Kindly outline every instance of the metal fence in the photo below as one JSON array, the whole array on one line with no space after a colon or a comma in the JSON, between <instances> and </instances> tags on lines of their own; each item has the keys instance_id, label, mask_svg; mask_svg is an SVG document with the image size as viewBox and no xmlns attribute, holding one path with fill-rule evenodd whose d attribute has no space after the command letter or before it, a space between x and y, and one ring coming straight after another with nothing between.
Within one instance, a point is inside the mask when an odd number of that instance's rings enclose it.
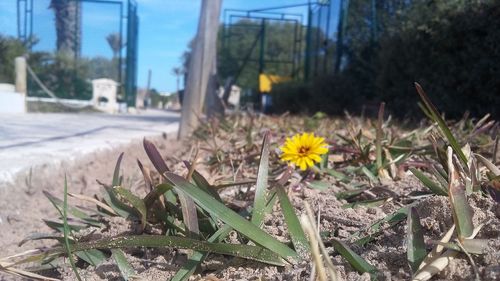
<instances>
[{"instance_id":1,"label":"metal fence","mask_svg":"<svg viewBox=\"0 0 500 281\"><path fill-rule=\"evenodd\" d=\"M303 15L268 11L253 11L229 9L224 11L225 22L223 28L219 55L221 76L232 76L238 84L250 88L255 88L260 74L265 74L289 77L293 79L302 76L302 70L303 32Z\"/></svg>"},{"instance_id":2,"label":"metal fence","mask_svg":"<svg viewBox=\"0 0 500 281\"><path fill-rule=\"evenodd\" d=\"M120 84L119 98L130 106L134 106L137 87L137 62L138 32L139 19L137 13L137 3L132 0L17 0L17 10L18 38L23 41L30 51L28 62L42 82L60 98L87 99L91 97L91 80L99 78L111 78ZM28 96L45 96L41 88L33 81L28 81Z\"/></svg>"},{"instance_id":3,"label":"metal fence","mask_svg":"<svg viewBox=\"0 0 500 281\"><path fill-rule=\"evenodd\" d=\"M331 1L319 1L313 4L309 5L306 39L305 70L305 80L317 76L331 74L335 73L336 61L340 59L338 52L341 52L340 41L341 32L338 29L343 27L340 22L342 19L342 7L347 0Z\"/></svg>"}]
</instances>

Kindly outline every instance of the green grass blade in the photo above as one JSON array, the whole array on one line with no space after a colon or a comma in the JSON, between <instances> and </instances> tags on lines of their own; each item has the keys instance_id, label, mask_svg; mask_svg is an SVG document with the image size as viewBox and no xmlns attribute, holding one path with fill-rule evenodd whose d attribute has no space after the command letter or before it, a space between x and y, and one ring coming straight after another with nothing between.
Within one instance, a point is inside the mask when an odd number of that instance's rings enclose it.
<instances>
[{"instance_id":1,"label":"green grass blade","mask_svg":"<svg viewBox=\"0 0 500 281\"><path fill-rule=\"evenodd\" d=\"M372 265L367 262L360 256L350 249L346 244L339 240L333 238L332 242L333 246L338 253L348 261L350 265L360 273L364 273L366 272L370 274L372 280L376 280L378 272L376 268Z\"/></svg>"},{"instance_id":2,"label":"green grass blade","mask_svg":"<svg viewBox=\"0 0 500 281\"><path fill-rule=\"evenodd\" d=\"M286 192L282 186L278 186L276 190L278 195L281 207L288 230L295 249L300 256L303 257L310 251L310 246L303 229L291 203Z\"/></svg>"},{"instance_id":3,"label":"green grass blade","mask_svg":"<svg viewBox=\"0 0 500 281\"><path fill-rule=\"evenodd\" d=\"M122 187L116 186L118 187L113 188L113 191L120 196L131 205L136 212L137 216L138 217L139 217L141 221L142 229L144 229L144 228L147 223L147 211L146 206L143 200L139 197L135 195L130 191L129 190Z\"/></svg>"},{"instance_id":4,"label":"green grass blade","mask_svg":"<svg viewBox=\"0 0 500 281\"><path fill-rule=\"evenodd\" d=\"M275 204L278 198L277 194L276 189L272 189L269 193L268 199L266 205L264 209L264 214L268 214L272 212L273 207Z\"/></svg>"},{"instance_id":5,"label":"green grass blade","mask_svg":"<svg viewBox=\"0 0 500 281\"><path fill-rule=\"evenodd\" d=\"M136 274L134 270L127 260L125 255L121 249L111 249L112 255L112 257L115 261L124 280L127 281Z\"/></svg>"},{"instance_id":6,"label":"green grass blade","mask_svg":"<svg viewBox=\"0 0 500 281\"><path fill-rule=\"evenodd\" d=\"M268 183L269 163L269 143L268 145L269 132L264 135L260 157L260 161L258 169L254 200L252 217L251 222L259 227L263 223L264 215L263 211L266 203L266 196Z\"/></svg>"},{"instance_id":7,"label":"green grass blade","mask_svg":"<svg viewBox=\"0 0 500 281\"><path fill-rule=\"evenodd\" d=\"M385 104L383 101L380 105L378 113L378 118L376 128L376 140L375 144L376 152L376 164L377 172L380 172L381 169L383 169L383 165L382 146L383 131L382 129L384 113Z\"/></svg>"},{"instance_id":8,"label":"green grass blade","mask_svg":"<svg viewBox=\"0 0 500 281\"><path fill-rule=\"evenodd\" d=\"M297 258L297 253L273 237L242 217L208 194L179 176L172 173L165 173L165 177L173 184L176 189L184 192L188 195L202 208L215 216L251 240L264 247L278 254L284 258L289 260L293 260Z\"/></svg>"},{"instance_id":9,"label":"green grass blade","mask_svg":"<svg viewBox=\"0 0 500 281\"><path fill-rule=\"evenodd\" d=\"M370 181L374 183L378 183L379 181L379 179L365 166L364 165L361 169L362 172L368 177Z\"/></svg>"},{"instance_id":10,"label":"green grass blade","mask_svg":"<svg viewBox=\"0 0 500 281\"><path fill-rule=\"evenodd\" d=\"M146 195L144 199L144 203L147 209L149 210L149 209L159 197L165 193L173 188L172 186L166 183L161 183L154 187L152 191Z\"/></svg>"},{"instance_id":11,"label":"green grass blade","mask_svg":"<svg viewBox=\"0 0 500 281\"><path fill-rule=\"evenodd\" d=\"M363 206L368 208L371 207L378 207L392 200L392 197L386 197L384 198L378 198L360 201L353 202L342 205L343 210L344 209L351 208L355 208Z\"/></svg>"},{"instance_id":12,"label":"green grass blade","mask_svg":"<svg viewBox=\"0 0 500 281\"><path fill-rule=\"evenodd\" d=\"M105 254L101 251L96 249L89 249L91 250L81 251L75 252L75 255L89 264L93 266L96 266L102 263L107 258Z\"/></svg>"},{"instance_id":13,"label":"green grass blade","mask_svg":"<svg viewBox=\"0 0 500 281\"><path fill-rule=\"evenodd\" d=\"M410 170L422 183L425 186L433 192L434 194L446 196L448 195L447 191L444 189L438 184L433 181L424 174L418 170L414 168L410 168Z\"/></svg>"},{"instance_id":14,"label":"green grass blade","mask_svg":"<svg viewBox=\"0 0 500 281\"><path fill-rule=\"evenodd\" d=\"M331 185L333 184L323 181L315 180L317 181L306 182L307 186L313 189L322 190L324 190L323 191L328 189L333 186Z\"/></svg>"},{"instance_id":15,"label":"green grass blade","mask_svg":"<svg viewBox=\"0 0 500 281\"><path fill-rule=\"evenodd\" d=\"M422 88L418 83L415 83L415 86L420 97L424 103L429 112L433 118L432 121L436 122L443 133L447 139L454 151L465 166L467 165L467 159L461 148L461 147L456 139L453 135L443 119L442 118L439 112L436 108L432 103Z\"/></svg>"},{"instance_id":16,"label":"green grass blade","mask_svg":"<svg viewBox=\"0 0 500 281\"><path fill-rule=\"evenodd\" d=\"M362 232L370 233L360 238L361 231L353 233L352 238L358 238L355 244L362 246L368 243L384 229L386 229L382 227L387 223L390 227L406 219L408 212L410 206L412 206L411 204L401 208L381 219L377 221L371 225L366 229Z\"/></svg>"},{"instance_id":17,"label":"green grass blade","mask_svg":"<svg viewBox=\"0 0 500 281\"><path fill-rule=\"evenodd\" d=\"M157 248L164 247L169 247L186 249L190 249L202 252L209 252L234 256L280 266L284 265L283 261L279 255L267 249L257 246L239 244L213 243L189 238L174 236L150 235L133 235L129 236L105 238L96 241L76 243L73 246L73 251L83 251L91 249L115 249L122 248L145 247ZM44 255L53 255L64 254L64 249L60 247L49 250Z\"/></svg>"},{"instance_id":18,"label":"green grass blade","mask_svg":"<svg viewBox=\"0 0 500 281\"><path fill-rule=\"evenodd\" d=\"M198 187L202 189L206 192L210 194L219 201L223 202L218 193L209 183L198 171L194 170L192 176L192 178L195 183ZM184 161L185 167L189 170L191 169L191 165L188 161Z\"/></svg>"},{"instance_id":19,"label":"green grass blade","mask_svg":"<svg viewBox=\"0 0 500 281\"><path fill-rule=\"evenodd\" d=\"M119 156L116 163L113 175L112 184L112 186L117 186L121 184L120 179L120 169L121 163L124 153L122 152Z\"/></svg>"},{"instance_id":20,"label":"green grass blade","mask_svg":"<svg viewBox=\"0 0 500 281\"><path fill-rule=\"evenodd\" d=\"M170 281L181 281L188 280L191 275L193 274L199 264L207 257L208 253L206 252L194 252L192 256L189 259L182 267L174 276ZM222 241L230 232L233 229L229 226L225 225L222 227L207 239L207 242L213 243Z\"/></svg>"},{"instance_id":21,"label":"green grass blade","mask_svg":"<svg viewBox=\"0 0 500 281\"><path fill-rule=\"evenodd\" d=\"M407 259L413 272L417 271L421 263L427 255L426 249L424 241L423 232L420 222L420 218L417 211L414 207L410 207L407 218L407 242L406 240L407 248Z\"/></svg>"},{"instance_id":22,"label":"green grass blade","mask_svg":"<svg viewBox=\"0 0 500 281\"><path fill-rule=\"evenodd\" d=\"M453 152L451 147L448 147L447 153L448 155L449 188L449 196L452 208L453 218L455 223L457 227L457 231L459 239L462 240L468 238L472 235L474 228L472 222L472 218L473 212L467 201L466 194L465 186L461 183L459 174L458 173L453 162Z\"/></svg>"},{"instance_id":23,"label":"green grass blade","mask_svg":"<svg viewBox=\"0 0 500 281\"><path fill-rule=\"evenodd\" d=\"M64 191L64 199L62 212L58 209L63 219L64 229L64 244L65 248L71 267L75 274L76 278L80 281L82 280L79 274L72 256L72 252L69 240L70 230L68 226L67 215L67 179L65 174Z\"/></svg>"},{"instance_id":24,"label":"green grass blade","mask_svg":"<svg viewBox=\"0 0 500 281\"><path fill-rule=\"evenodd\" d=\"M81 210L75 207L68 206L67 209L68 212L75 217L78 218L91 225L98 227L102 225L99 221L94 219L87 214ZM62 208L64 201L54 196L48 192L47 191L43 191L43 193L56 208Z\"/></svg>"}]
</instances>

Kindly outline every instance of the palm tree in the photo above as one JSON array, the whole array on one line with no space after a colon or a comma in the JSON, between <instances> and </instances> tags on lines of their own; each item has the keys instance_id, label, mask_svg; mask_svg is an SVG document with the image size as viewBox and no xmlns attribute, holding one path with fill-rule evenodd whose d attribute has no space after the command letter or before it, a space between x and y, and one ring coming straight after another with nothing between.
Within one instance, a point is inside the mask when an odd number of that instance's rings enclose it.
<instances>
[{"instance_id":1,"label":"palm tree","mask_svg":"<svg viewBox=\"0 0 500 281\"><path fill-rule=\"evenodd\" d=\"M55 15L56 33L57 37L56 45L59 52L69 56L77 58L80 56L81 44L81 2L78 0L51 0L49 8L54 10Z\"/></svg>"},{"instance_id":2,"label":"palm tree","mask_svg":"<svg viewBox=\"0 0 500 281\"><path fill-rule=\"evenodd\" d=\"M179 89L180 77L184 74L185 70L181 67L175 67L173 68L172 69L172 74L176 76L177 90L176 88L177 93L179 93Z\"/></svg>"},{"instance_id":3,"label":"palm tree","mask_svg":"<svg viewBox=\"0 0 500 281\"><path fill-rule=\"evenodd\" d=\"M121 41L121 35L117 33L110 33L106 38L107 41L109 45L112 50L113 54L113 59L115 59L119 54L122 48Z\"/></svg>"}]
</instances>

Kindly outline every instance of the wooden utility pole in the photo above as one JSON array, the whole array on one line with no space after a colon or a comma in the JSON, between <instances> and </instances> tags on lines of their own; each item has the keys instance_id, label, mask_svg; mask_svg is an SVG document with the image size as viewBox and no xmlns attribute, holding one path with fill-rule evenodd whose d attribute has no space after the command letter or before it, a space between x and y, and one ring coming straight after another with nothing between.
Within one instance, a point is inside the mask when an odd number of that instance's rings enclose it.
<instances>
[{"instance_id":1,"label":"wooden utility pole","mask_svg":"<svg viewBox=\"0 0 500 281\"><path fill-rule=\"evenodd\" d=\"M198 125L198 119L202 114L202 110L209 83L210 76L213 75L213 70L215 66L217 35L222 0L202 0L200 15L197 33L188 69L186 88L184 94L181 119L179 131L179 139L189 136Z\"/></svg>"}]
</instances>

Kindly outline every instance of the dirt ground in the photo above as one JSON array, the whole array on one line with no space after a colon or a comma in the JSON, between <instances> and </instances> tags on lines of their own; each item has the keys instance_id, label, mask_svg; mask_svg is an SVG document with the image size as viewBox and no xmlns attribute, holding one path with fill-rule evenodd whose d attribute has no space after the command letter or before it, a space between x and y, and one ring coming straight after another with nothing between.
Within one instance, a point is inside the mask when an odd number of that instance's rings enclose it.
<instances>
[{"instance_id":1,"label":"dirt ground","mask_svg":"<svg viewBox=\"0 0 500 281\"><path fill-rule=\"evenodd\" d=\"M61 198L63 192L64 176L67 175L69 192L88 195L100 193L100 188L95 179L110 182L116 159L120 152L125 152L121 170L126 176L125 183L134 190L140 190L144 184L135 159L139 159L148 167L152 167L143 149L141 140L136 140L130 145L94 153L71 163L63 163L57 166L42 166L33 169L31 179L28 171L19 177L13 185L0 187L0 258L39 246L44 246L43 242L30 242L18 248L17 243L24 237L33 232L51 232L41 219L57 218L57 212L41 192L46 190ZM302 212L304 201L309 202L321 216L320 223L321 231L335 233L337 238L347 241L350 235L393 212L402 206L396 200L374 208L361 207L346 209L342 208L346 201L337 199L334 194L345 189L335 185L327 190L321 191L304 187L290 190L290 197L298 211ZM192 280L303 280L309 280L312 263L307 261L292 266L276 267L220 255L211 255L202 266L202 272L192 277ZM382 275L378 280L410 280L410 270L406 259L405 226L404 222L386 230L372 242L363 247L351 246L354 250L380 271ZM500 205L485 197L475 195L468 199L474 211L474 225L488 222L476 238L489 239L489 249L486 254L473 257L482 280L500 280ZM128 259L142 280L168 280L186 259L185 252L172 249L149 249L144 251L127 250ZM453 223L448 198L431 195L415 204L423 225L426 242L439 239ZM465 255L460 255L445 269L432 280L475 280L473 268ZM167 159L169 164L183 160L189 159L190 147L172 140L171 135L164 138L151 139ZM110 260L96 267L89 266L79 272L85 280L121 280L117 266ZM408 172L402 180L386 182L382 188L395 197L407 195L411 191L424 190L420 183ZM358 273L326 243L333 257L333 261L341 275L342 280L370 280L370 275ZM281 240L288 240L286 226L279 210L275 208L274 213L266 218L264 230ZM100 233L106 236L129 231L130 223L120 218L113 218L108 223L112 225L113 233ZM67 280L74 280L74 275L68 267L52 275ZM20 280L10 276L0 273L0 280ZM433 247L428 242L428 251Z\"/></svg>"}]
</instances>

